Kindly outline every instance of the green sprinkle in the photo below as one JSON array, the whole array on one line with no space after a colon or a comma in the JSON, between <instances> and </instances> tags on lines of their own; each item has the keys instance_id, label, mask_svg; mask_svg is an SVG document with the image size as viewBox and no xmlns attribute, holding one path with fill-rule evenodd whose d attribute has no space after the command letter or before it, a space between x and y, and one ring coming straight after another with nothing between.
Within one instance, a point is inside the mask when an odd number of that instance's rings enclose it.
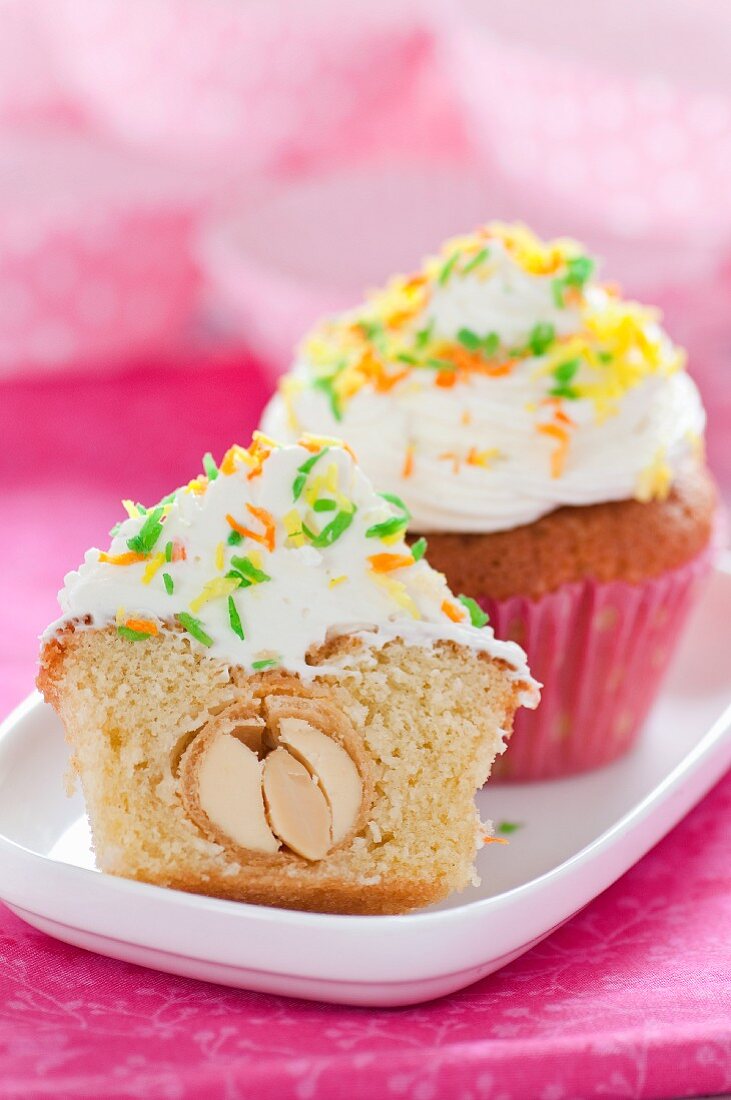
<instances>
[{"instance_id":1,"label":"green sprinkle","mask_svg":"<svg viewBox=\"0 0 731 1100\"><path fill-rule=\"evenodd\" d=\"M550 396L564 398L570 400L578 400L580 396L579 392L574 388L567 384L560 384L553 387L548 391Z\"/></svg>"},{"instance_id":2,"label":"green sprinkle","mask_svg":"<svg viewBox=\"0 0 731 1100\"><path fill-rule=\"evenodd\" d=\"M600 351L596 354L598 358L601 363L606 365L612 361L614 357L612 353L607 351Z\"/></svg>"},{"instance_id":3,"label":"green sprinkle","mask_svg":"<svg viewBox=\"0 0 731 1100\"><path fill-rule=\"evenodd\" d=\"M232 595L228 596L228 607L229 621L232 631L243 641L245 637L239 614Z\"/></svg>"},{"instance_id":4,"label":"green sprinkle","mask_svg":"<svg viewBox=\"0 0 731 1100\"><path fill-rule=\"evenodd\" d=\"M560 309L564 309L564 299L565 279L558 277L553 279L551 284L553 300L556 307Z\"/></svg>"},{"instance_id":5,"label":"green sprinkle","mask_svg":"<svg viewBox=\"0 0 731 1100\"><path fill-rule=\"evenodd\" d=\"M402 513L404 518L408 521L412 518L411 513L402 499L398 495L386 492L378 494L384 499L399 509Z\"/></svg>"},{"instance_id":6,"label":"green sprinkle","mask_svg":"<svg viewBox=\"0 0 731 1100\"><path fill-rule=\"evenodd\" d=\"M316 512L333 511L337 509L337 504L334 500L322 498L314 502L313 509Z\"/></svg>"},{"instance_id":7,"label":"green sprinkle","mask_svg":"<svg viewBox=\"0 0 731 1100\"><path fill-rule=\"evenodd\" d=\"M529 337L529 346L534 356L541 356L551 345L555 340L555 327L550 323L539 323L534 326Z\"/></svg>"},{"instance_id":8,"label":"green sprinkle","mask_svg":"<svg viewBox=\"0 0 731 1100\"><path fill-rule=\"evenodd\" d=\"M121 637L129 641L134 642L148 640L151 636L150 634L129 629L128 627L121 625L117 627L117 634Z\"/></svg>"},{"instance_id":9,"label":"green sprinkle","mask_svg":"<svg viewBox=\"0 0 731 1100\"><path fill-rule=\"evenodd\" d=\"M553 376L559 384L569 383L574 378L581 366L581 360L577 357L557 365L553 372Z\"/></svg>"},{"instance_id":10,"label":"green sprinkle","mask_svg":"<svg viewBox=\"0 0 731 1100\"><path fill-rule=\"evenodd\" d=\"M456 368L455 364L447 360L444 360L432 357L425 360L424 365L438 371L447 371L454 372Z\"/></svg>"},{"instance_id":11,"label":"green sprinkle","mask_svg":"<svg viewBox=\"0 0 731 1100\"><path fill-rule=\"evenodd\" d=\"M481 349L482 345L482 340L475 332L467 328L461 328L457 334L458 341L466 348L470 351L477 351Z\"/></svg>"},{"instance_id":12,"label":"green sprinkle","mask_svg":"<svg viewBox=\"0 0 731 1100\"><path fill-rule=\"evenodd\" d=\"M415 346L417 350L423 350L428 344L431 339L435 322L432 317L427 326L416 332L415 337Z\"/></svg>"},{"instance_id":13,"label":"green sprinkle","mask_svg":"<svg viewBox=\"0 0 731 1100\"><path fill-rule=\"evenodd\" d=\"M594 269L594 261L587 256L580 256L568 260L567 265L567 272L564 278L566 283L572 286L583 287L590 277Z\"/></svg>"},{"instance_id":14,"label":"green sprinkle","mask_svg":"<svg viewBox=\"0 0 731 1100\"><path fill-rule=\"evenodd\" d=\"M308 476L314 466L329 450L329 446L327 446L309 458L298 467L298 474L293 483L293 499L296 501L301 494L307 481Z\"/></svg>"},{"instance_id":15,"label":"green sprinkle","mask_svg":"<svg viewBox=\"0 0 731 1100\"><path fill-rule=\"evenodd\" d=\"M165 559L168 563L172 561L173 549L173 545L172 541L167 541L165 548Z\"/></svg>"},{"instance_id":16,"label":"green sprinkle","mask_svg":"<svg viewBox=\"0 0 731 1100\"><path fill-rule=\"evenodd\" d=\"M484 247L466 264L462 270L463 275L468 274L482 264L489 257L489 249Z\"/></svg>"},{"instance_id":17,"label":"green sprinkle","mask_svg":"<svg viewBox=\"0 0 731 1100\"><path fill-rule=\"evenodd\" d=\"M494 332L487 335L482 342L482 350L486 356L491 357L495 355L499 349L500 345L500 339L497 333Z\"/></svg>"},{"instance_id":18,"label":"green sprinkle","mask_svg":"<svg viewBox=\"0 0 731 1100\"><path fill-rule=\"evenodd\" d=\"M414 560L418 562L423 558L427 548L427 540L423 537L421 537L412 545L411 550Z\"/></svg>"},{"instance_id":19,"label":"green sprinkle","mask_svg":"<svg viewBox=\"0 0 731 1100\"><path fill-rule=\"evenodd\" d=\"M204 630L201 622L190 614L186 613L180 613L176 615L177 621L197 640L207 647L213 646L213 640Z\"/></svg>"},{"instance_id":20,"label":"green sprinkle","mask_svg":"<svg viewBox=\"0 0 731 1100\"><path fill-rule=\"evenodd\" d=\"M342 420L342 411L339 398L333 386L332 378L328 377L316 379L313 384L315 388L319 389L327 395L333 417L338 421Z\"/></svg>"},{"instance_id":21,"label":"green sprinkle","mask_svg":"<svg viewBox=\"0 0 731 1100\"><path fill-rule=\"evenodd\" d=\"M230 545L235 546L240 544L243 538L239 531L231 530L227 538L227 543Z\"/></svg>"},{"instance_id":22,"label":"green sprinkle","mask_svg":"<svg viewBox=\"0 0 731 1100\"><path fill-rule=\"evenodd\" d=\"M270 581L271 577L253 564L249 557L232 556L230 563L236 573L240 574L242 578L251 583L255 584Z\"/></svg>"},{"instance_id":23,"label":"green sprinkle","mask_svg":"<svg viewBox=\"0 0 731 1100\"><path fill-rule=\"evenodd\" d=\"M482 609L473 598L464 595L460 595L459 600L468 611L472 627L483 628L489 621L489 617Z\"/></svg>"},{"instance_id":24,"label":"green sprinkle","mask_svg":"<svg viewBox=\"0 0 731 1100\"><path fill-rule=\"evenodd\" d=\"M399 352L395 357L396 360L413 366L418 364L418 359L413 355L409 353L403 352Z\"/></svg>"},{"instance_id":25,"label":"green sprinkle","mask_svg":"<svg viewBox=\"0 0 731 1100\"><path fill-rule=\"evenodd\" d=\"M361 331L366 339L372 339L377 338L383 335L383 326L381 322L376 320L371 320L363 319L358 322L357 326Z\"/></svg>"},{"instance_id":26,"label":"green sprinkle","mask_svg":"<svg viewBox=\"0 0 731 1100\"><path fill-rule=\"evenodd\" d=\"M161 519L163 515L163 506L158 506L148 514L138 534L127 540L127 545L130 550L142 554L150 553L163 530Z\"/></svg>"},{"instance_id":27,"label":"green sprinkle","mask_svg":"<svg viewBox=\"0 0 731 1100\"><path fill-rule=\"evenodd\" d=\"M117 535L121 527L121 523L117 523L109 530L109 536L113 538Z\"/></svg>"},{"instance_id":28,"label":"green sprinkle","mask_svg":"<svg viewBox=\"0 0 731 1100\"><path fill-rule=\"evenodd\" d=\"M252 669L257 670L261 670L277 666L280 662L278 658L276 658L263 660L252 662Z\"/></svg>"},{"instance_id":29,"label":"green sprinkle","mask_svg":"<svg viewBox=\"0 0 731 1100\"><path fill-rule=\"evenodd\" d=\"M169 573L166 572L162 574L165 587L166 591L168 595L172 595L174 590L174 583L172 578Z\"/></svg>"},{"instance_id":30,"label":"green sprinkle","mask_svg":"<svg viewBox=\"0 0 731 1100\"><path fill-rule=\"evenodd\" d=\"M203 469L210 482L213 481L218 477L219 471L211 453L207 452L203 457L202 461Z\"/></svg>"},{"instance_id":31,"label":"green sprinkle","mask_svg":"<svg viewBox=\"0 0 731 1100\"><path fill-rule=\"evenodd\" d=\"M138 512L143 515L147 514L148 510L145 506L138 502L137 502L135 506Z\"/></svg>"},{"instance_id":32,"label":"green sprinkle","mask_svg":"<svg viewBox=\"0 0 731 1100\"><path fill-rule=\"evenodd\" d=\"M355 506L349 511L341 510L329 524L318 534L311 532L303 522L302 526L303 531L310 541L312 546L319 549L330 546L341 537L351 524L357 510Z\"/></svg>"},{"instance_id":33,"label":"green sprinkle","mask_svg":"<svg viewBox=\"0 0 731 1100\"><path fill-rule=\"evenodd\" d=\"M408 520L403 517L394 517L386 521L374 525L368 528L365 533L367 538L386 538L397 534L405 530L408 524Z\"/></svg>"},{"instance_id":34,"label":"green sprinkle","mask_svg":"<svg viewBox=\"0 0 731 1100\"><path fill-rule=\"evenodd\" d=\"M505 835L509 835L519 830L523 827L523 823L506 821L502 821L496 825L496 832Z\"/></svg>"},{"instance_id":35,"label":"green sprinkle","mask_svg":"<svg viewBox=\"0 0 731 1100\"><path fill-rule=\"evenodd\" d=\"M460 250L456 250L446 262L441 269L438 276L438 281L440 285L446 285L450 277L461 254Z\"/></svg>"}]
</instances>

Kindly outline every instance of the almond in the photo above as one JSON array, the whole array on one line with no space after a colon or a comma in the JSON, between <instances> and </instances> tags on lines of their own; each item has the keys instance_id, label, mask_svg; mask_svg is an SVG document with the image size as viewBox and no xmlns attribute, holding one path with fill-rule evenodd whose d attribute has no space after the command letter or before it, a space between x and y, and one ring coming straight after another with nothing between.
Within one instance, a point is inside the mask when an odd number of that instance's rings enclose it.
<instances>
[{"instance_id":1,"label":"almond","mask_svg":"<svg viewBox=\"0 0 731 1100\"><path fill-rule=\"evenodd\" d=\"M275 853L280 847L267 822L262 794L262 765L256 753L236 736L226 734L213 738L202 757L197 774L198 804L213 826L240 847L254 851Z\"/></svg>"},{"instance_id":2,"label":"almond","mask_svg":"<svg viewBox=\"0 0 731 1100\"><path fill-rule=\"evenodd\" d=\"M263 767L263 791L272 830L292 851L311 861L322 859L328 852L332 844L331 812L324 794L306 768L284 748L280 746L266 757Z\"/></svg>"},{"instance_id":3,"label":"almond","mask_svg":"<svg viewBox=\"0 0 731 1100\"><path fill-rule=\"evenodd\" d=\"M363 787L357 767L345 749L337 742L303 719L291 717L284 717L279 720L278 740L307 770L317 781L329 805L332 817L332 843L339 844L354 827L359 814L363 798Z\"/></svg>"}]
</instances>

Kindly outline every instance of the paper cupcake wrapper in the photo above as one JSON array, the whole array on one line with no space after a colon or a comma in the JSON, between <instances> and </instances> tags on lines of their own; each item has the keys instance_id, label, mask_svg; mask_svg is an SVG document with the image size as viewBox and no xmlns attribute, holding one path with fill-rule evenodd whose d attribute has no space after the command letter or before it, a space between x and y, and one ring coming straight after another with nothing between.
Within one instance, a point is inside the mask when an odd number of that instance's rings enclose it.
<instances>
[{"instance_id":1,"label":"paper cupcake wrapper","mask_svg":"<svg viewBox=\"0 0 731 1100\"><path fill-rule=\"evenodd\" d=\"M512 781L537 780L568 775L604 765L625 753L632 745L653 702L699 588L710 567L712 553L709 549L683 566L637 585L619 581L599 583L590 580L566 585L534 602L520 596L498 601L479 597L498 638L516 640L527 652L532 673L544 686L537 711L518 710L507 751L495 762L492 777Z\"/></svg>"}]
</instances>

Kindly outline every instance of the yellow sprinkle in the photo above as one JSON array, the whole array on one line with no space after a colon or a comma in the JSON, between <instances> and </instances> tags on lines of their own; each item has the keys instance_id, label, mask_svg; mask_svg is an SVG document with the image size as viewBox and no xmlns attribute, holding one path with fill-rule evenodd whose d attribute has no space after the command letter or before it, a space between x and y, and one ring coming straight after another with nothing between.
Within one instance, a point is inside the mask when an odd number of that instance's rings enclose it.
<instances>
[{"instance_id":1,"label":"yellow sprinkle","mask_svg":"<svg viewBox=\"0 0 731 1100\"><path fill-rule=\"evenodd\" d=\"M126 609L122 606L118 606L116 613L116 625L119 626L124 625L126 621Z\"/></svg>"},{"instance_id":2,"label":"yellow sprinkle","mask_svg":"<svg viewBox=\"0 0 731 1100\"><path fill-rule=\"evenodd\" d=\"M259 430L255 430L252 435L252 439L255 443L274 449L278 449L280 445L272 438Z\"/></svg>"},{"instance_id":3,"label":"yellow sprinkle","mask_svg":"<svg viewBox=\"0 0 731 1100\"><path fill-rule=\"evenodd\" d=\"M193 493L191 494L199 495L205 492L208 484L208 479L204 476L200 476L190 481L185 487L184 492Z\"/></svg>"},{"instance_id":4,"label":"yellow sprinkle","mask_svg":"<svg viewBox=\"0 0 731 1100\"><path fill-rule=\"evenodd\" d=\"M327 469L325 477L325 485L334 495L337 493L339 484L339 475L338 468L336 463L331 463Z\"/></svg>"},{"instance_id":5,"label":"yellow sprinkle","mask_svg":"<svg viewBox=\"0 0 731 1100\"><path fill-rule=\"evenodd\" d=\"M238 579L221 577L222 578L216 578L206 583L202 591L189 605L191 611L195 613L203 606L210 601L229 595L238 588L240 583Z\"/></svg>"},{"instance_id":6,"label":"yellow sprinkle","mask_svg":"<svg viewBox=\"0 0 731 1100\"><path fill-rule=\"evenodd\" d=\"M667 462L664 449L659 449L651 464L642 471L636 485L635 495L638 500L645 503L655 500L665 500L670 492L673 477L672 470Z\"/></svg>"},{"instance_id":7,"label":"yellow sprinkle","mask_svg":"<svg viewBox=\"0 0 731 1100\"><path fill-rule=\"evenodd\" d=\"M341 575L336 577L331 578L328 583L330 588L333 588L347 580L347 575Z\"/></svg>"},{"instance_id":8,"label":"yellow sprinkle","mask_svg":"<svg viewBox=\"0 0 731 1100\"><path fill-rule=\"evenodd\" d=\"M256 550L251 550L248 554L249 558L256 568L261 570L263 567L262 561L263 562L262 556L260 551Z\"/></svg>"},{"instance_id":9,"label":"yellow sprinkle","mask_svg":"<svg viewBox=\"0 0 731 1100\"><path fill-rule=\"evenodd\" d=\"M146 566L143 572L142 579L143 584L149 584L156 573L166 560L164 553L158 552L151 557Z\"/></svg>"},{"instance_id":10,"label":"yellow sprinkle","mask_svg":"<svg viewBox=\"0 0 731 1100\"><path fill-rule=\"evenodd\" d=\"M377 573L370 571L370 575L374 582L384 589L397 605L407 610L414 619L421 619L421 615L416 605L408 592L404 583L381 573Z\"/></svg>"},{"instance_id":11,"label":"yellow sprinkle","mask_svg":"<svg viewBox=\"0 0 731 1100\"><path fill-rule=\"evenodd\" d=\"M294 547L300 547L306 544L307 541L302 528L302 519L297 509L293 509L282 517L282 521L290 543Z\"/></svg>"},{"instance_id":12,"label":"yellow sprinkle","mask_svg":"<svg viewBox=\"0 0 731 1100\"><path fill-rule=\"evenodd\" d=\"M127 513L129 518L134 519L140 518L141 513L135 504L130 499L125 499L121 502Z\"/></svg>"},{"instance_id":13,"label":"yellow sprinkle","mask_svg":"<svg viewBox=\"0 0 731 1100\"><path fill-rule=\"evenodd\" d=\"M225 564L225 560L224 556L225 552L225 547L224 542L220 541L217 546L215 553L215 566L219 571L223 571Z\"/></svg>"}]
</instances>

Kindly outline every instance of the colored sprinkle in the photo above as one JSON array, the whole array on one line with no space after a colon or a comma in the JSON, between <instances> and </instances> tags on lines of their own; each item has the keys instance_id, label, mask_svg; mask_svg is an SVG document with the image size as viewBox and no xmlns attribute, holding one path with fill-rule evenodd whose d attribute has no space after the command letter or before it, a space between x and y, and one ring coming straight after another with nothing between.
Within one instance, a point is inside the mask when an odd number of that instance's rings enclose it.
<instances>
[{"instance_id":1,"label":"colored sprinkle","mask_svg":"<svg viewBox=\"0 0 731 1100\"><path fill-rule=\"evenodd\" d=\"M121 566L125 566L147 560L148 556L147 554L132 551L119 554L109 554L105 552L100 552L99 557L99 561L104 563Z\"/></svg>"},{"instance_id":2,"label":"colored sprinkle","mask_svg":"<svg viewBox=\"0 0 731 1100\"><path fill-rule=\"evenodd\" d=\"M415 562L420 561L424 556L427 549L427 540L423 537L421 537L412 545L411 550L412 556Z\"/></svg>"},{"instance_id":3,"label":"colored sprinkle","mask_svg":"<svg viewBox=\"0 0 731 1100\"><path fill-rule=\"evenodd\" d=\"M560 425L548 423L550 424L539 424L537 428L538 432L557 440L558 445L551 454L551 477L557 478L563 475L570 438L567 428Z\"/></svg>"},{"instance_id":4,"label":"colored sprinkle","mask_svg":"<svg viewBox=\"0 0 731 1100\"><path fill-rule=\"evenodd\" d=\"M333 588L346 581L348 576L344 574L339 576L331 578L328 583L330 588Z\"/></svg>"},{"instance_id":5,"label":"colored sprinkle","mask_svg":"<svg viewBox=\"0 0 731 1100\"><path fill-rule=\"evenodd\" d=\"M302 529L302 518L296 509L293 509L282 517L282 521L289 540L294 547L297 548L305 545L307 540Z\"/></svg>"},{"instance_id":6,"label":"colored sprinkle","mask_svg":"<svg viewBox=\"0 0 731 1100\"><path fill-rule=\"evenodd\" d=\"M463 426L469 426L472 422L472 416L469 410L465 409L461 415L460 421Z\"/></svg>"},{"instance_id":7,"label":"colored sprinkle","mask_svg":"<svg viewBox=\"0 0 731 1100\"><path fill-rule=\"evenodd\" d=\"M245 640L245 636L240 617L232 595L228 596L228 606L229 622L232 630L241 640Z\"/></svg>"},{"instance_id":8,"label":"colored sprinkle","mask_svg":"<svg viewBox=\"0 0 731 1100\"><path fill-rule=\"evenodd\" d=\"M172 595L174 591L174 583L172 578L169 573L165 572L163 575L163 579L166 591L168 595Z\"/></svg>"},{"instance_id":9,"label":"colored sprinkle","mask_svg":"<svg viewBox=\"0 0 731 1100\"><path fill-rule=\"evenodd\" d=\"M214 481L218 477L219 471L211 453L207 452L203 457L202 462L205 474L210 482Z\"/></svg>"},{"instance_id":10,"label":"colored sprinkle","mask_svg":"<svg viewBox=\"0 0 731 1100\"><path fill-rule=\"evenodd\" d=\"M374 573L387 573L399 569L411 566L415 564L415 560L411 554L381 553L367 557Z\"/></svg>"},{"instance_id":11,"label":"colored sprinkle","mask_svg":"<svg viewBox=\"0 0 731 1100\"><path fill-rule=\"evenodd\" d=\"M482 609L473 598L460 594L459 599L469 613L471 625L477 628L483 628L489 621L489 616Z\"/></svg>"},{"instance_id":12,"label":"colored sprinkle","mask_svg":"<svg viewBox=\"0 0 731 1100\"><path fill-rule=\"evenodd\" d=\"M238 545L243 541L243 537L238 530L232 530L229 534L227 538L228 544L234 546Z\"/></svg>"},{"instance_id":13,"label":"colored sprinkle","mask_svg":"<svg viewBox=\"0 0 731 1100\"><path fill-rule=\"evenodd\" d=\"M464 615L456 604L448 600L444 600L441 605L442 612L452 621L456 623L461 623L464 619Z\"/></svg>"},{"instance_id":14,"label":"colored sprinkle","mask_svg":"<svg viewBox=\"0 0 731 1100\"><path fill-rule=\"evenodd\" d=\"M318 512L333 511L337 509L337 504L335 500L323 498L316 500L313 504L313 511Z\"/></svg>"},{"instance_id":15,"label":"colored sprinkle","mask_svg":"<svg viewBox=\"0 0 731 1100\"><path fill-rule=\"evenodd\" d=\"M200 621L187 613L180 613L175 616L182 627L204 646L209 647L213 645L213 640L205 631Z\"/></svg>"},{"instance_id":16,"label":"colored sprinkle","mask_svg":"<svg viewBox=\"0 0 731 1100\"><path fill-rule=\"evenodd\" d=\"M501 834L505 835L509 835L519 830L523 827L523 823L519 822L502 821L496 825L496 831Z\"/></svg>"},{"instance_id":17,"label":"colored sprinkle","mask_svg":"<svg viewBox=\"0 0 731 1100\"><path fill-rule=\"evenodd\" d=\"M280 658L272 658L253 662L251 668L257 671L275 667L280 663Z\"/></svg>"},{"instance_id":18,"label":"colored sprinkle","mask_svg":"<svg viewBox=\"0 0 731 1100\"><path fill-rule=\"evenodd\" d=\"M554 342L556 337L555 328L552 323L540 323L535 325L530 334L528 342L531 351L534 356L539 356L545 353Z\"/></svg>"},{"instance_id":19,"label":"colored sprinkle","mask_svg":"<svg viewBox=\"0 0 731 1100\"><path fill-rule=\"evenodd\" d=\"M421 615L416 604L408 592L404 583L399 581L387 574L380 574L373 571L370 575L374 581L381 587L396 604L404 609L416 620L421 619Z\"/></svg>"},{"instance_id":20,"label":"colored sprinkle","mask_svg":"<svg viewBox=\"0 0 731 1100\"><path fill-rule=\"evenodd\" d=\"M216 548L214 560L216 569L223 572L225 565L225 545L223 542L219 542Z\"/></svg>"},{"instance_id":21,"label":"colored sprinkle","mask_svg":"<svg viewBox=\"0 0 731 1100\"><path fill-rule=\"evenodd\" d=\"M501 844L503 845L508 844L508 840L502 837L498 837L487 835L483 835L483 844Z\"/></svg>"},{"instance_id":22,"label":"colored sprinkle","mask_svg":"<svg viewBox=\"0 0 731 1100\"><path fill-rule=\"evenodd\" d=\"M173 559L173 545L172 541L168 541L165 548L165 559L169 564Z\"/></svg>"},{"instance_id":23,"label":"colored sprinkle","mask_svg":"<svg viewBox=\"0 0 731 1100\"><path fill-rule=\"evenodd\" d=\"M127 540L127 545L131 551L144 554L150 554L162 531L163 527L161 520L164 510L164 506L158 506L147 515L144 522L137 535Z\"/></svg>"},{"instance_id":24,"label":"colored sprinkle","mask_svg":"<svg viewBox=\"0 0 731 1100\"><path fill-rule=\"evenodd\" d=\"M202 606L218 598L227 597L241 585L241 579L236 576L228 576L215 578L205 584L201 592L190 604L190 610L194 612L198 612Z\"/></svg>"},{"instance_id":25,"label":"colored sprinkle","mask_svg":"<svg viewBox=\"0 0 731 1100\"><path fill-rule=\"evenodd\" d=\"M293 499L296 501L300 496L305 486L309 474L314 466L329 450L329 446L325 446L323 449L313 455L298 467L298 474L293 483Z\"/></svg>"},{"instance_id":26,"label":"colored sprinkle","mask_svg":"<svg viewBox=\"0 0 731 1100\"><path fill-rule=\"evenodd\" d=\"M414 467L414 444L409 444L406 449L402 470L402 477L405 479L409 478L413 473Z\"/></svg>"},{"instance_id":27,"label":"colored sprinkle","mask_svg":"<svg viewBox=\"0 0 731 1100\"><path fill-rule=\"evenodd\" d=\"M399 534L405 530L408 524L408 520L402 517L393 517L393 518L370 527L366 531L366 537L371 538L388 538Z\"/></svg>"},{"instance_id":28,"label":"colored sprinkle","mask_svg":"<svg viewBox=\"0 0 731 1100\"><path fill-rule=\"evenodd\" d=\"M478 251L462 269L462 274L465 275L470 273L483 263L489 256L489 248L485 247Z\"/></svg>"},{"instance_id":29,"label":"colored sprinkle","mask_svg":"<svg viewBox=\"0 0 731 1100\"><path fill-rule=\"evenodd\" d=\"M165 562L165 557L164 553L160 552L154 555L148 562L143 572L142 583L146 585L149 584L156 573Z\"/></svg>"},{"instance_id":30,"label":"colored sprinkle","mask_svg":"<svg viewBox=\"0 0 731 1100\"><path fill-rule=\"evenodd\" d=\"M467 464L476 467L488 468L491 464L493 460L499 456L500 452L498 448L490 448L481 451L472 446L468 452L466 460Z\"/></svg>"},{"instance_id":31,"label":"colored sprinkle","mask_svg":"<svg viewBox=\"0 0 731 1100\"><path fill-rule=\"evenodd\" d=\"M478 335L468 328L461 328L457 333L457 338L462 345L471 351L479 351L482 345L482 340Z\"/></svg>"},{"instance_id":32,"label":"colored sprinkle","mask_svg":"<svg viewBox=\"0 0 731 1100\"><path fill-rule=\"evenodd\" d=\"M313 547L318 548L328 547L338 540L351 525L357 510L354 505L350 511L341 510L331 522L318 534L312 533L304 523L302 524L303 530Z\"/></svg>"},{"instance_id":33,"label":"colored sprinkle","mask_svg":"<svg viewBox=\"0 0 731 1100\"><path fill-rule=\"evenodd\" d=\"M253 555L249 555L244 557L234 556L231 559L231 567L237 573L249 584L256 584L270 581L271 577L258 567L252 559Z\"/></svg>"},{"instance_id":34,"label":"colored sprinkle","mask_svg":"<svg viewBox=\"0 0 731 1100\"><path fill-rule=\"evenodd\" d=\"M125 624L128 629L136 633L141 633L153 636L158 634L158 628L156 623L152 620L129 618Z\"/></svg>"},{"instance_id":35,"label":"colored sprinkle","mask_svg":"<svg viewBox=\"0 0 731 1100\"><path fill-rule=\"evenodd\" d=\"M117 625L117 635L131 642L147 640L151 637L151 633L134 631L123 625Z\"/></svg>"},{"instance_id":36,"label":"colored sprinkle","mask_svg":"<svg viewBox=\"0 0 731 1100\"><path fill-rule=\"evenodd\" d=\"M438 281L440 285L446 285L451 275L460 256L460 251L456 250L449 258L440 270L438 277Z\"/></svg>"}]
</instances>

